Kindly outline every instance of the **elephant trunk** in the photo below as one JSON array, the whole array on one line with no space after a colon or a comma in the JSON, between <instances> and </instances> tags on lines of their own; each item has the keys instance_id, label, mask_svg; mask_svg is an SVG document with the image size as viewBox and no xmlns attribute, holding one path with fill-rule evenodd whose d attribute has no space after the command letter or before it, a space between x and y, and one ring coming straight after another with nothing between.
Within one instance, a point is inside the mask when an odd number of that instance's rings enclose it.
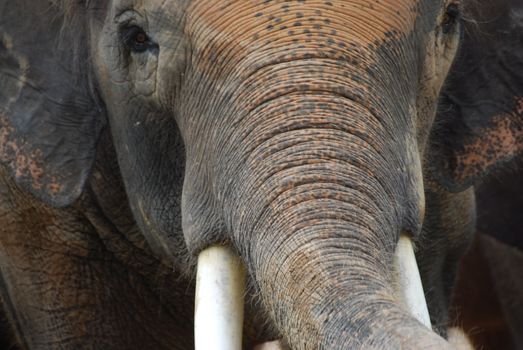
<instances>
[{"instance_id":1,"label":"elephant trunk","mask_svg":"<svg viewBox=\"0 0 523 350\"><path fill-rule=\"evenodd\" d=\"M423 213L423 190L419 157L408 132L398 137L392 118L388 118L358 101L344 96L311 90L303 93L297 92L271 100L250 113L256 132L241 130L242 146L236 151L225 152L238 159L243 156L244 161L226 178L238 180L224 186L227 192L223 197L232 199L224 204L229 219L228 226L252 276L267 310L293 349L392 348L415 348L426 347L445 348L446 342L411 316L401 304L395 289L398 282L394 264L394 252L401 232L419 233Z\"/></svg>"},{"instance_id":2,"label":"elephant trunk","mask_svg":"<svg viewBox=\"0 0 523 350\"><path fill-rule=\"evenodd\" d=\"M352 207L343 208L337 200L318 198L298 204L294 208L282 211L280 216L276 216L267 221L260 221L255 233L267 237L251 248L251 267L265 305L269 310L279 329L285 330L285 337L293 349L336 349L405 348L410 341L414 350L433 343L437 345L439 341L431 331L423 326L400 306L400 296L394 293L397 281L394 274L391 249L393 242L380 241L385 232L372 230L366 227L365 221L372 223L371 216ZM389 232L392 239L395 235Z\"/></svg>"}]
</instances>

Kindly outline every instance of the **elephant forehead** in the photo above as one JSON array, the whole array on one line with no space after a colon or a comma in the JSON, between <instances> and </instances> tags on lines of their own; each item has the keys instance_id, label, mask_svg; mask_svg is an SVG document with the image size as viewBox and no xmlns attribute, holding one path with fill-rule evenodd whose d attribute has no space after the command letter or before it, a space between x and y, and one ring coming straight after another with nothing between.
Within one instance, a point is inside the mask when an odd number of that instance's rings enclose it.
<instances>
[{"instance_id":1,"label":"elephant forehead","mask_svg":"<svg viewBox=\"0 0 523 350\"><path fill-rule=\"evenodd\" d=\"M389 39L392 34L408 33L413 30L420 7L419 0L361 1L335 1L312 1L308 0L286 1L225 1L193 0L187 10L187 26L197 37L218 40L241 40L250 36L265 37L269 40L300 33L307 34L315 31L324 34L328 34L334 30L343 32L356 42L365 43L372 43Z\"/></svg>"}]
</instances>

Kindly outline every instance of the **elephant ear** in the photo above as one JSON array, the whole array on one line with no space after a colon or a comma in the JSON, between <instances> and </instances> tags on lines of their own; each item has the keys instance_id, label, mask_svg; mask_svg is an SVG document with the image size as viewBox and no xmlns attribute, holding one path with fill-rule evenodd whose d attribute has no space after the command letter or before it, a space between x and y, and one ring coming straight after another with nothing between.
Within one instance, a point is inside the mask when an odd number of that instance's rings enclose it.
<instances>
[{"instance_id":1,"label":"elephant ear","mask_svg":"<svg viewBox=\"0 0 523 350\"><path fill-rule=\"evenodd\" d=\"M71 204L81 193L95 156L95 148L102 126L101 112L90 89L86 62L79 61L78 57L86 60L87 41L80 33L85 29L79 19L76 24L64 25L65 20L62 9L43 0L19 0L15 1L3 1L0 5L0 161L9 168L18 185L34 194L38 198L56 207L61 207ZM82 54L81 45L86 46Z\"/></svg>"},{"instance_id":2,"label":"elephant ear","mask_svg":"<svg viewBox=\"0 0 523 350\"><path fill-rule=\"evenodd\" d=\"M442 93L438 114L439 126L435 128L438 141L436 155L431 161L436 179L450 191L460 191L475 184L478 179L499 167L513 160L523 153L523 0L502 0L496 1L478 0L471 1L465 25L463 43Z\"/></svg>"}]
</instances>

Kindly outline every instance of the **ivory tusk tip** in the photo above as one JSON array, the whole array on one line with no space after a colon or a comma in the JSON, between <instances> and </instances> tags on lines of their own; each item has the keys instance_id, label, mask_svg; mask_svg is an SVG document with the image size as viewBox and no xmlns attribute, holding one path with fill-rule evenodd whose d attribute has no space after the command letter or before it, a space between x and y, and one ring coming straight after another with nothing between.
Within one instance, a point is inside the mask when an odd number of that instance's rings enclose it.
<instances>
[{"instance_id":1,"label":"ivory tusk tip","mask_svg":"<svg viewBox=\"0 0 523 350\"><path fill-rule=\"evenodd\" d=\"M399 277L399 295L403 303L411 314L428 328L432 328L429 314L418 267L411 238L403 234L399 240L396 250L395 259L395 263Z\"/></svg>"},{"instance_id":2,"label":"ivory tusk tip","mask_svg":"<svg viewBox=\"0 0 523 350\"><path fill-rule=\"evenodd\" d=\"M213 246L201 252L198 258L198 266L196 284L195 315L195 350L202 350L213 349L220 350L233 350L242 348L243 315L245 286L245 272L240 259L230 248L221 246Z\"/></svg>"}]
</instances>

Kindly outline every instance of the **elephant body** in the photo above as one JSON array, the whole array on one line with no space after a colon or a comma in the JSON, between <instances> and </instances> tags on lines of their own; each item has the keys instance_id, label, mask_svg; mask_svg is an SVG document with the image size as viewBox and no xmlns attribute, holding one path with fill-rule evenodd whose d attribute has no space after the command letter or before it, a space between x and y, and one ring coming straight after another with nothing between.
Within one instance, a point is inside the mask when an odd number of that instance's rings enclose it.
<instances>
[{"instance_id":1,"label":"elephant body","mask_svg":"<svg viewBox=\"0 0 523 350\"><path fill-rule=\"evenodd\" d=\"M475 230L476 209L473 185L484 175L517 158L523 148L522 135L523 98L522 5L515 0L493 2L426 0L363 1L85 0L0 1L0 295L16 341L22 348L193 349L194 282L198 253L212 245L228 245L241 257L248 275L244 347L280 338L292 349L447 348L448 310L459 260L469 246ZM393 256L400 234L412 237L433 327L432 331L410 315L398 298ZM506 63L503 69L491 69L490 61Z\"/></svg>"}]
</instances>

